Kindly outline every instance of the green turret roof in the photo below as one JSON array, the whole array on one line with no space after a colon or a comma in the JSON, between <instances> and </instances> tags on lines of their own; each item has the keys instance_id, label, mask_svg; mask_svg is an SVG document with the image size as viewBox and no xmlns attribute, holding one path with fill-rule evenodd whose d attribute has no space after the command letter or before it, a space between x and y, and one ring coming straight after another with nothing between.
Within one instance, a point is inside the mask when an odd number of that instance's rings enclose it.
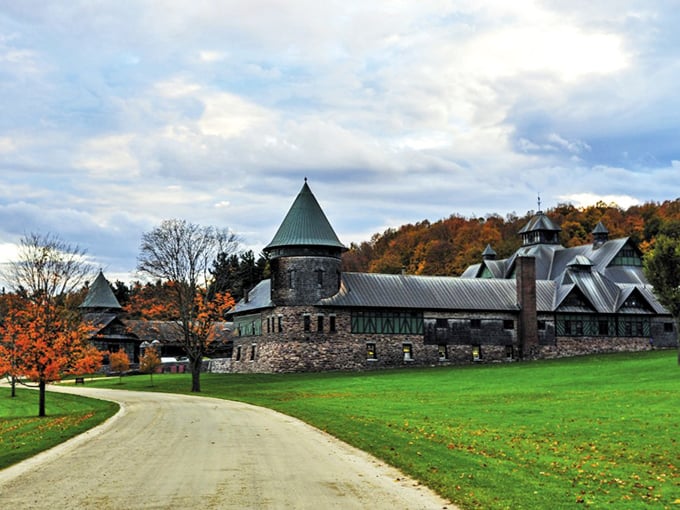
<instances>
[{"instance_id":1,"label":"green turret roof","mask_svg":"<svg viewBox=\"0 0 680 510\"><path fill-rule=\"evenodd\" d=\"M271 242L264 248L264 252L277 248L292 246L319 246L335 248L346 250L345 246L340 242L319 204L310 189L305 178L304 184Z\"/></svg>"},{"instance_id":2,"label":"green turret roof","mask_svg":"<svg viewBox=\"0 0 680 510\"><path fill-rule=\"evenodd\" d=\"M79 308L109 310L122 308L114 294L108 282L104 276L101 270L90 288L88 294Z\"/></svg>"}]
</instances>

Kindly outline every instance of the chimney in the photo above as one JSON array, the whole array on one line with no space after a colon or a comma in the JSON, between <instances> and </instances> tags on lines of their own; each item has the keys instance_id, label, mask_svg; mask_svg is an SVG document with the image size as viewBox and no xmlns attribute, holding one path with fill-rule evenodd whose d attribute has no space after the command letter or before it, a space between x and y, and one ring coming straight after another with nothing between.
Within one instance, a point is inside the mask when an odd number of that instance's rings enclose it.
<instances>
[{"instance_id":1,"label":"chimney","mask_svg":"<svg viewBox=\"0 0 680 510\"><path fill-rule=\"evenodd\" d=\"M516 257L516 278L517 300L520 309L519 313L517 337L520 351L520 357L524 359L528 359L532 357L533 352L538 345L537 315L536 278L535 257L524 256Z\"/></svg>"}]
</instances>

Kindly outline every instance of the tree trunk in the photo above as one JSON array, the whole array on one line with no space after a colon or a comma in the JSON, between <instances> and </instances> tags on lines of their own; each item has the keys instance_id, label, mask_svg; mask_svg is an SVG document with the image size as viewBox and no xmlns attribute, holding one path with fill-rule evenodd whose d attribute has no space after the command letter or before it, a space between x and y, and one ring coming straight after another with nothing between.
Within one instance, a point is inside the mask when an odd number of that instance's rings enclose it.
<instances>
[{"instance_id":1,"label":"tree trunk","mask_svg":"<svg viewBox=\"0 0 680 510\"><path fill-rule=\"evenodd\" d=\"M39 383L39 412L37 416L42 417L46 416L45 405L46 386L46 382L41 379Z\"/></svg>"},{"instance_id":2,"label":"tree trunk","mask_svg":"<svg viewBox=\"0 0 680 510\"><path fill-rule=\"evenodd\" d=\"M680 317L676 317L676 335L678 343L678 364L680 367Z\"/></svg>"},{"instance_id":3,"label":"tree trunk","mask_svg":"<svg viewBox=\"0 0 680 510\"><path fill-rule=\"evenodd\" d=\"M11 397L14 398L16 397L16 377L17 376L13 375L11 377Z\"/></svg>"},{"instance_id":4,"label":"tree trunk","mask_svg":"<svg viewBox=\"0 0 680 510\"><path fill-rule=\"evenodd\" d=\"M197 359L190 359L190 363L192 375L192 385L191 392L201 392L200 381L200 377L202 362L202 357L198 357Z\"/></svg>"}]
</instances>

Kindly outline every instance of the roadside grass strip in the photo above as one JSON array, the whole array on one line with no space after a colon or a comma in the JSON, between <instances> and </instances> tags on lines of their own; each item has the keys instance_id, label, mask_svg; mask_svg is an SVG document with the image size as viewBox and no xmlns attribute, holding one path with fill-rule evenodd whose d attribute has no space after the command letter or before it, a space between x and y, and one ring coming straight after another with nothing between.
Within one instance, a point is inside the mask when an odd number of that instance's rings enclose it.
<instances>
[{"instance_id":1,"label":"roadside grass strip","mask_svg":"<svg viewBox=\"0 0 680 510\"><path fill-rule=\"evenodd\" d=\"M202 375L202 394L265 406L299 418L386 461L466 509L657 508L680 508L680 419L680 372L674 351L653 351L644 353L603 355L527 363L354 373ZM165 374L154 379L155 388L151 388L147 377L126 377L117 388L188 393L191 381L187 375Z\"/></svg>"},{"instance_id":2,"label":"roadside grass strip","mask_svg":"<svg viewBox=\"0 0 680 510\"><path fill-rule=\"evenodd\" d=\"M0 392L0 469L3 469L59 444L99 424L117 412L119 406L114 403L72 395L49 392L46 403L48 416L41 418L37 417L38 403L38 392L24 389L17 389L17 396L11 399L9 387L1 387Z\"/></svg>"}]
</instances>

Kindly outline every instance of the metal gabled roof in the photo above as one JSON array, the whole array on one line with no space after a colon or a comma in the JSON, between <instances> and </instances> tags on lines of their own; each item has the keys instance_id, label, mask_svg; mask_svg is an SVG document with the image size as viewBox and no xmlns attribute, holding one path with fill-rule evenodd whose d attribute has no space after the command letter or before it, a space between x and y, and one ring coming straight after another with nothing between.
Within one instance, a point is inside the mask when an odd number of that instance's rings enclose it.
<instances>
[{"instance_id":1,"label":"metal gabled roof","mask_svg":"<svg viewBox=\"0 0 680 510\"><path fill-rule=\"evenodd\" d=\"M555 252L551 270L550 278L555 278L562 274L575 257L585 257L591 261L594 269L599 272L603 272L629 240L629 238L618 239L607 241L596 247L592 244L583 245L569 248L565 248L559 252Z\"/></svg>"},{"instance_id":2,"label":"metal gabled roof","mask_svg":"<svg viewBox=\"0 0 680 510\"><path fill-rule=\"evenodd\" d=\"M652 292L651 287L627 284L619 285L620 291L616 305L616 312L635 313L639 313L643 314L652 312L659 314L668 314L669 312L658 301L656 297ZM638 294L646 304L649 310L643 310L623 307L626 301L632 294Z\"/></svg>"},{"instance_id":3,"label":"metal gabled roof","mask_svg":"<svg viewBox=\"0 0 680 510\"><path fill-rule=\"evenodd\" d=\"M275 248L294 246L319 246L337 248L341 250L347 249L339 240L318 202L312 193L305 178L304 184L272 240L263 250L267 252Z\"/></svg>"},{"instance_id":4,"label":"metal gabled roof","mask_svg":"<svg viewBox=\"0 0 680 510\"><path fill-rule=\"evenodd\" d=\"M526 225L519 230L518 234L524 234L529 232L540 231L545 231L560 232L562 229L554 224L542 211L538 211L529 221Z\"/></svg>"},{"instance_id":5,"label":"metal gabled roof","mask_svg":"<svg viewBox=\"0 0 680 510\"><path fill-rule=\"evenodd\" d=\"M616 284L597 272L591 272L571 271L572 279L581 292L592 305L598 313L613 313L616 309L616 304L620 289Z\"/></svg>"},{"instance_id":6,"label":"metal gabled roof","mask_svg":"<svg viewBox=\"0 0 680 510\"><path fill-rule=\"evenodd\" d=\"M474 278L478 277L481 273L482 264L481 263L478 263L471 265L464 270L460 277L463 278Z\"/></svg>"},{"instance_id":7,"label":"metal gabled roof","mask_svg":"<svg viewBox=\"0 0 680 510\"><path fill-rule=\"evenodd\" d=\"M400 308L428 310L503 310L514 311L518 310L516 295L516 284L515 280L497 279L466 279L451 277L444 277L358 273L342 273L341 289L336 295L319 301L316 305L323 306L380 308Z\"/></svg>"},{"instance_id":8,"label":"metal gabled roof","mask_svg":"<svg viewBox=\"0 0 680 510\"><path fill-rule=\"evenodd\" d=\"M636 285L635 287L637 290L656 313L661 314L671 314L659 301L653 292L653 287L650 285Z\"/></svg>"},{"instance_id":9,"label":"metal gabled roof","mask_svg":"<svg viewBox=\"0 0 680 510\"><path fill-rule=\"evenodd\" d=\"M248 292L248 297L242 299L229 310L229 314L249 312L274 307L274 304L271 299L271 280L267 279L260 282Z\"/></svg>"},{"instance_id":10,"label":"metal gabled roof","mask_svg":"<svg viewBox=\"0 0 680 510\"><path fill-rule=\"evenodd\" d=\"M104 276L102 271L100 271L90 288L86 297L83 302L79 307L85 309L105 309L118 310L123 309L115 296L108 282Z\"/></svg>"},{"instance_id":11,"label":"metal gabled roof","mask_svg":"<svg viewBox=\"0 0 680 510\"><path fill-rule=\"evenodd\" d=\"M493 276L494 278L498 278L503 279L505 276L506 267L504 261L488 260L483 260L482 265L486 266Z\"/></svg>"},{"instance_id":12,"label":"metal gabled roof","mask_svg":"<svg viewBox=\"0 0 680 510\"><path fill-rule=\"evenodd\" d=\"M556 256L556 252L560 252L566 249L560 245L548 244L538 244L534 245L524 246L518 249L508 261L506 267L506 278L511 276L512 272L512 268L514 268L515 260L518 256L529 256L535 258L536 279L543 280L550 280L553 273L553 262Z\"/></svg>"}]
</instances>

